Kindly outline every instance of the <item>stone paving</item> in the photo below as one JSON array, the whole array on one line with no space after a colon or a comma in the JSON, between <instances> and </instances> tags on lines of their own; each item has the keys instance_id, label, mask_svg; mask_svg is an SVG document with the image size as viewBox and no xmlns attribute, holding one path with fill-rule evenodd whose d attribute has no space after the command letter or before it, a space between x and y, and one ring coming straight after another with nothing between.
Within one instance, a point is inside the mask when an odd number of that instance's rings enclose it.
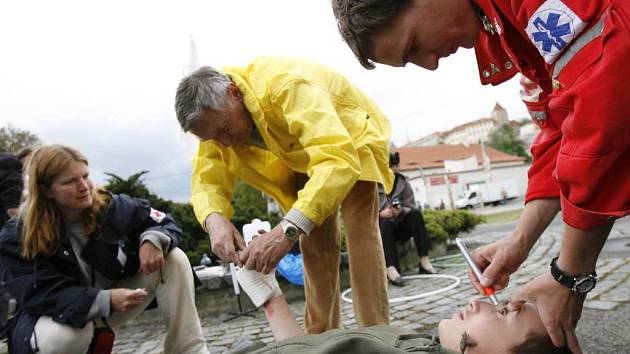
<instances>
[{"instance_id":1,"label":"stone paving","mask_svg":"<svg viewBox=\"0 0 630 354\"><path fill-rule=\"evenodd\" d=\"M452 316L455 309L466 305L469 299L479 297L475 290L470 286L466 274L466 269L458 258L449 260L450 266L441 269L441 274L448 274L461 278L461 283L455 288L439 294L391 304L392 325L421 330L434 330L440 319ZM620 306L627 308L630 303L630 252L622 252L615 256L600 257L597 269L599 276L597 287L590 293L585 305L586 309L610 312ZM269 342L273 340L262 311L257 311L254 317L243 316L228 322L222 322L226 317L202 317L203 331L211 353L222 353L239 339L247 336L251 338ZM559 250L562 226L552 226L545 233L532 251L528 259L512 278L509 288L498 294L499 300L508 299L511 289L532 279L548 269L548 262ZM161 323L145 323L127 327L117 333L114 353L123 354L139 354L162 353L165 328ZM453 284L453 280L445 279L409 279L403 288L390 288L390 299L418 295ZM617 222L609 238L609 243L617 239L624 240L625 247L630 247L630 222ZM484 244L502 237L506 233L494 232L466 238L469 244ZM342 307L343 325L347 328L357 328L351 304L343 302ZM290 305L302 325L303 301L297 301Z\"/></svg>"}]
</instances>

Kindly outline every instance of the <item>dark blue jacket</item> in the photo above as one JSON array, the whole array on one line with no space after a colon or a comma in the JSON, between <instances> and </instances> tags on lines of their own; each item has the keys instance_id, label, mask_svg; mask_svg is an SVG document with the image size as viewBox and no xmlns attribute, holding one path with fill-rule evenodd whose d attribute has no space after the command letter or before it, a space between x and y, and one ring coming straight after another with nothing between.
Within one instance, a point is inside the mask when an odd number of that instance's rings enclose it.
<instances>
[{"instance_id":1,"label":"dark blue jacket","mask_svg":"<svg viewBox=\"0 0 630 354\"><path fill-rule=\"evenodd\" d=\"M80 268L69 241L65 239L65 232L61 229L58 236L60 241L56 251L48 256L39 255L32 261L25 260L22 256L21 227L17 218L12 218L0 232L0 258L2 273L0 278L11 294L16 298L21 309L19 314L15 317L12 339L13 353L31 353L30 340L34 326L40 316L51 316L55 322L82 329L88 321L87 314L101 288L80 286ZM170 248L175 247L180 243L181 231L169 214L161 220L151 216L152 210L147 200L133 198L126 195L113 195L109 206L98 218L98 228L90 237L82 253L83 259L96 271L114 281L133 276L138 272L139 264L138 256L140 235L147 230L155 230L168 235L171 239ZM120 248L128 257L123 267L117 257Z\"/></svg>"}]
</instances>

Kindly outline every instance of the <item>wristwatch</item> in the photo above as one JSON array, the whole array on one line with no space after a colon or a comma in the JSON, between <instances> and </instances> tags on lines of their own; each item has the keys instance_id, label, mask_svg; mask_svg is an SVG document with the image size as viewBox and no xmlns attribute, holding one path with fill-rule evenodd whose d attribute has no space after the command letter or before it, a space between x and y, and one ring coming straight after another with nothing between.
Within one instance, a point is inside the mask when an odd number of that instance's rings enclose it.
<instances>
[{"instance_id":1,"label":"wristwatch","mask_svg":"<svg viewBox=\"0 0 630 354\"><path fill-rule=\"evenodd\" d=\"M299 238L300 233L300 229L296 226L290 222L285 220L282 220L281 225L282 225L282 229L285 236L287 238L293 242L296 242Z\"/></svg>"},{"instance_id":2,"label":"wristwatch","mask_svg":"<svg viewBox=\"0 0 630 354\"><path fill-rule=\"evenodd\" d=\"M557 263L558 257L554 257L550 264L550 271L553 278L561 284L570 289L571 292L577 294L582 295L586 294L592 290L595 286L597 282L597 274L594 270L590 275L583 277L571 275L565 273L558 267Z\"/></svg>"}]
</instances>

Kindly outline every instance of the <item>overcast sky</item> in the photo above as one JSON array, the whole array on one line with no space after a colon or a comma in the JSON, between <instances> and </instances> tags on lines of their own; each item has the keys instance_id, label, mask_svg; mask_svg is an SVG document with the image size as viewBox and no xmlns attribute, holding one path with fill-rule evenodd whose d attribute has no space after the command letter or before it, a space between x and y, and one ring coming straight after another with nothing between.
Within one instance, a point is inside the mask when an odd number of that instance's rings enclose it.
<instances>
[{"instance_id":1,"label":"overcast sky","mask_svg":"<svg viewBox=\"0 0 630 354\"><path fill-rule=\"evenodd\" d=\"M46 143L65 143L78 148L89 158L93 177L98 184L105 181L104 171L125 177L141 170L151 171L145 179L151 190L164 198L185 201L189 198L191 162L197 143L193 137L180 132L173 109L175 89L188 62L189 34L194 38L202 66L245 65L257 55L280 55L314 59L337 69L375 100L392 122L394 144L399 145L438 130L444 130L473 119L488 116L496 101L506 108L511 119L524 117L527 111L518 97L518 84L514 79L498 87L480 86L473 50L461 50L441 62L438 71L430 72L417 67L393 68L379 66L373 71L364 70L340 38L327 0L208 0L163 2L157 1L2 1L0 7L0 127L9 124L36 134Z\"/></svg>"}]
</instances>

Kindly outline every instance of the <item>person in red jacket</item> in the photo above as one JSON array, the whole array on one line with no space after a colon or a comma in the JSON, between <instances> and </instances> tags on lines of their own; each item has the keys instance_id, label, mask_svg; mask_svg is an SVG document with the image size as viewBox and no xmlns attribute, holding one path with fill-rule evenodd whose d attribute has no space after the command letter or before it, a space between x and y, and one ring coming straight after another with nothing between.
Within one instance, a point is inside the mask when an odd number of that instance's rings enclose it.
<instances>
[{"instance_id":1,"label":"person in red jacket","mask_svg":"<svg viewBox=\"0 0 630 354\"><path fill-rule=\"evenodd\" d=\"M630 137L630 115L626 112L630 102L630 90L625 88L630 68L625 62L630 56L630 2L619 0L528 0L520 1L476 0L331 0L341 34L363 66L372 69L375 62L393 66L405 66L408 62L430 70L436 70L440 59L456 52L459 47L475 48L482 84L500 84L520 72L524 76L522 96L534 121L542 128L531 148L534 160L530 169L525 209L511 236L477 250L473 257L484 271L481 284L500 289L507 286L510 274L517 270L538 238L561 209L566 224L559 259L552 262L551 270L518 290L511 298L514 309L525 300L536 302L553 343L559 347L565 343L575 352L581 352L574 330L581 313L585 295L597 281L594 275L596 261L616 219L630 214L630 156L628 152ZM471 276L476 287L480 287L480 283Z\"/></svg>"}]
</instances>

